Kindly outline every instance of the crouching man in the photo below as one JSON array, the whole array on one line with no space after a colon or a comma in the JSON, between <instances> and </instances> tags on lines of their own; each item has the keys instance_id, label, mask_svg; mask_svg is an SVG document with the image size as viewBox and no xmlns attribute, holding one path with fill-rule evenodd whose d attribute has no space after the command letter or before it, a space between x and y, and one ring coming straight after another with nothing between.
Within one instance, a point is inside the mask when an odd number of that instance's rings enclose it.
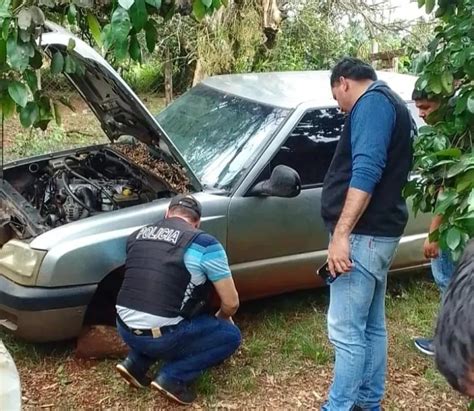
<instances>
[{"instance_id":1,"label":"crouching man","mask_svg":"<svg viewBox=\"0 0 474 411\"><path fill-rule=\"evenodd\" d=\"M234 324L232 318L239 306L239 299L232 277L225 252L221 244L212 236L199 230L201 215L201 204L192 195L178 195L172 199L164 219L155 224L143 227L129 237L127 244L127 255L124 280L117 299L117 322L118 332L131 350L126 359L115 368L133 386L139 388L150 384L147 373L152 364L162 359L164 363L150 385L181 404L189 404L197 397L191 384L205 370L220 363L235 352L241 341L240 331ZM207 305L213 287L221 301L220 309L213 315L203 313L203 307Z\"/></svg>"}]
</instances>

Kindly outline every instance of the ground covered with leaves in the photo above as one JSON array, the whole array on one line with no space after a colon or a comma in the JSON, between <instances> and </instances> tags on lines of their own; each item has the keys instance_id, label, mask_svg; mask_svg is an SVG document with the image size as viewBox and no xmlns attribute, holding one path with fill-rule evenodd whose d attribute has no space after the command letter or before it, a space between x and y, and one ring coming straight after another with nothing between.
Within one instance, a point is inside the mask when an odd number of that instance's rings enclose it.
<instances>
[{"instance_id":1,"label":"ground covered with leaves","mask_svg":"<svg viewBox=\"0 0 474 411\"><path fill-rule=\"evenodd\" d=\"M326 290L311 290L244 304L235 319L242 331L243 343L237 354L221 366L204 375L197 384L199 398L193 407L197 409L207 408L243 409L258 408L281 409L317 409L324 400L331 380L333 355L327 337L325 320L328 298ZM115 360L78 360L74 358L74 344L33 345L19 342L4 334L0 334L15 359L21 376L23 401L26 409L86 408L105 409L139 408L176 409L175 405L150 389L138 390L129 388L114 370ZM412 337L430 334L438 304L439 296L435 286L422 275L410 280L405 277L391 279L387 301L388 326L390 338L390 354L387 393L384 404L385 409L419 409L466 410L467 400L454 392L445 382L435 369L432 360L418 353L413 346Z\"/></svg>"}]
</instances>

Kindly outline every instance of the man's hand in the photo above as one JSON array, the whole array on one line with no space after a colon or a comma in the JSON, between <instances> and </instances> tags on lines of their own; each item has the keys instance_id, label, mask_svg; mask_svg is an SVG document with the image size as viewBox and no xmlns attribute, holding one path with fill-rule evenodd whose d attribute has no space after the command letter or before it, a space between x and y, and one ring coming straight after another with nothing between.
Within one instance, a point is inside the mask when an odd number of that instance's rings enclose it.
<instances>
[{"instance_id":1,"label":"man's hand","mask_svg":"<svg viewBox=\"0 0 474 411\"><path fill-rule=\"evenodd\" d=\"M222 319L231 323L232 324L234 324L234 322L231 316L228 316L222 313L223 312L219 309L216 313L215 316L218 318Z\"/></svg>"},{"instance_id":2,"label":"man's hand","mask_svg":"<svg viewBox=\"0 0 474 411\"><path fill-rule=\"evenodd\" d=\"M334 278L337 273L343 273L348 272L352 269L352 264L350 260L350 246L349 235L339 234L335 233L331 240L328 250L328 260L329 270Z\"/></svg>"},{"instance_id":3,"label":"man's hand","mask_svg":"<svg viewBox=\"0 0 474 411\"><path fill-rule=\"evenodd\" d=\"M439 256L439 246L437 242L430 242L428 237L424 243L424 254L425 258L429 259L436 258Z\"/></svg>"}]
</instances>

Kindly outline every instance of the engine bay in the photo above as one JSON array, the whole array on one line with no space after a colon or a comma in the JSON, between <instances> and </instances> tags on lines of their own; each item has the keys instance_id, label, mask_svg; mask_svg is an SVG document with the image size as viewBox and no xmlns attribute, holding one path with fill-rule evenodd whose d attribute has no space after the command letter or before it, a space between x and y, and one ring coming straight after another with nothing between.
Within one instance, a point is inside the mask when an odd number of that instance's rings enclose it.
<instances>
[{"instance_id":1,"label":"engine bay","mask_svg":"<svg viewBox=\"0 0 474 411\"><path fill-rule=\"evenodd\" d=\"M19 201L2 193L2 213L0 217L2 229L1 237L27 238L44 231L98 214L149 202L155 199L172 196L175 190L163 179L134 164L120 153L107 147L94 150L77 151L67 155L27 163L5 170L4 178L11 187L10 191L19 193L28 206L18 204ZM4 230L12 230L11 236ZM15 208L22 212L15 213ZM36 231L30 226L35 225ZM3 188L2 192L9 191Z\"/></svg>"}]
</instances>

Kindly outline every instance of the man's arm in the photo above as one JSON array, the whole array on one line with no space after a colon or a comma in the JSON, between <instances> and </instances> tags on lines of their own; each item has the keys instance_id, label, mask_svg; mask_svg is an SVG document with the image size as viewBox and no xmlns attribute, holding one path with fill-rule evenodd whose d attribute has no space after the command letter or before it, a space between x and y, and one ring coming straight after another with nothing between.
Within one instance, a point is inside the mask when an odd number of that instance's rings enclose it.
<instances>
[{"instance_id":1,"label":"man's arm","mask_svg":"<svg viewBox=\"0 0 474 411\"><path fill-rule=\"evenodd\" d=\"M341 215L335 228L331 242L328 251L328 259L329 269L332 274L346 272L351 270L349 237L354 227L364 212L370 202L371 194L355 188L349 188Z\"/></svg>"},{"instance_id":2,"label":"man's arm","mask_svg":"<svg viewBox=\"0 0 474 411\"><path fill-rule=\"evenodd\" d=\"M201 234L198 240L204 249L202 255L200 264L206 276L212 282L221 302L220 310L215 314L220 318L232 321L231 317L235 314L239 306L239 297L233 280L228 262L227 256L223 247L214 237L207 234Z\"/></svg>"},{"instance_id":3,"label":"man's arm","mask_svg":"<svg viewBox=\"0 0 474 411\"><path fill-rule=\"evenodd\" d=\"M224 319L228 319L232 317L237 311L239 307L239 299L237 291L232 277L228 277L213 283L221 302L220 308L216 314L217 317Z\"/></svg>"}]
</instances>

